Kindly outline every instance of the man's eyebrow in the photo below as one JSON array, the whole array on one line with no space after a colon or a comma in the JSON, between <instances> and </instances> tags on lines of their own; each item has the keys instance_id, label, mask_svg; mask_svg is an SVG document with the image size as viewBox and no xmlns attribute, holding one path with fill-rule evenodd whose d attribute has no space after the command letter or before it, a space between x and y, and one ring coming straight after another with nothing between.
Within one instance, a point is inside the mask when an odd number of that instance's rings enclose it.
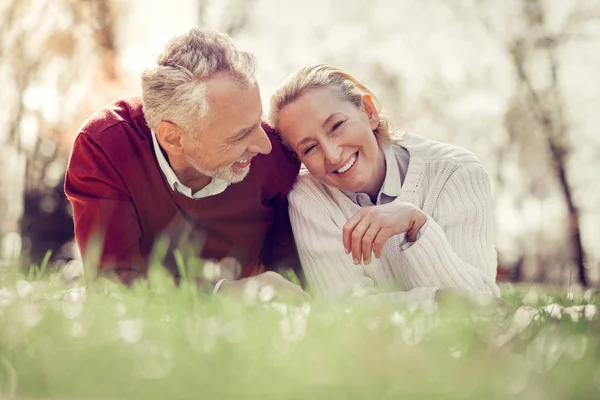
<instances>
[{"instance_id":1,"label":"man's eyebrow","mask_svg":"<svg viewBox=\"0 0 600 400\"><path fill-rule=\"evenodd\" d=\"M253 125L252 126L240 129L239 131L234 134L232 138L235 140L235 139L239 139L243 137L251 131L261 124L261 120L260 120Z\"/></svg>"},{"instance_id":2,"label":"man's eyebrow","mask_svg":"<svg viewBox=\"0 0 600 400\"><path fill-rule=\"evenodd\" d=\"M256 124L250 127L244 128L238 131L233 137L235 140L244 136L253 129L256 125Z\"/></svg>"}]
</instances>

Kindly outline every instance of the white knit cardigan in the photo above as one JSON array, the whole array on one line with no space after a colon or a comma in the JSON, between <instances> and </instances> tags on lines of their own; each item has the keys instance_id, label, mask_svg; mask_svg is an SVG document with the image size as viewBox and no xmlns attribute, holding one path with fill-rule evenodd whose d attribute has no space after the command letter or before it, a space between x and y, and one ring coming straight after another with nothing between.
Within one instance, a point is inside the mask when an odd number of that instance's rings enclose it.
<instances>
[{"instance_id":1,"label":"white knit cardigan","mask_svg":"<svg viewBox=\"0 0 600 400\"><path fill-rule=\"evenodd\" d=\"M420 208L427 216L427 222L421 229L419 239L407 246L404 234L393 236L385 246L380 259L373 257L369 265L355 265L351 254L346 254L342 240L342 229L347 220L361 208L338 189L326 186L307 173L301 173L289 195L290 218L303 269L310 287L317 298L331 300L349 296L385 298L394 302L432 301L438 288L452 287L499 296L499 290L496 284L497 256L493 240L491 194L489 177L479 160L465 149L407 133L395 145L401 145L409 151L410 159L400 196L394 201L409 202Z\"/></svg>"}]
</instances>

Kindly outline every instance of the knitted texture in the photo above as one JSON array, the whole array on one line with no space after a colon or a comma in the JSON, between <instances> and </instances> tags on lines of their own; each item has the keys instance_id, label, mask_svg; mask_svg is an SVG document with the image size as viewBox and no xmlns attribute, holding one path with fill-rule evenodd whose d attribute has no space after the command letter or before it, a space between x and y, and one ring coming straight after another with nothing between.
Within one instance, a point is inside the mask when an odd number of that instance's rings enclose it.
<instances>
[{"instance_id":1,"label":"knitted texture","mask_svg":"<svg viewBox=\"0 0 600 400\"><path fill-rule=\"evenodd\" d=\"M470 152L462 148L407 133L392 145L405 147L410 155L410 161L400 196L393 201L413 203L427 215L427 221L421 229L419 239L407 246L404 233L392 237L385 246L381 258L372 257L371 263L355 265L350 254L346 254L342 240L342 227L360 208L338 189L326 186L307 173L301 174L289 195L289 213L302 265L308 282L316 297L330 300L350 296L384 297L396 302L431 301L439 288L457 288L499 296L499 290L496 284L497 254L494 247L490 180L480 161Z\"/></svg>"}]
</instances>

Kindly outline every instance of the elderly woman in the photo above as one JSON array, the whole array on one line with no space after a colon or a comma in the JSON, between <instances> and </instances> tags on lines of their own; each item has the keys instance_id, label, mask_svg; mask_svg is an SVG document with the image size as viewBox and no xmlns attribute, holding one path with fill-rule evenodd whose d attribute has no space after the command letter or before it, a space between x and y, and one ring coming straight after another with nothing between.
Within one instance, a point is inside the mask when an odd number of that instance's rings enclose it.
<instances>
[{"instance_id":1,"label":"elderly woman","mask_svg":"<svg viewBox=\"0 0 600 400\"><path fill-rule=\"evenodd\" d=\"M355 295L384 297L396 301L433 300L440 289L453 288L499 296L496 282L497 258L493 238L491 199L489 178L480 161L467 150L408 133L395 133L380 111L375 96L352 76L330 65L306 66L288 78L272 96L268 122L279 131L286 146L296 154L308 171L300 175L289 197L290 216L303 268L316 297L331 299Z\"/></svg>"}]
</instances>

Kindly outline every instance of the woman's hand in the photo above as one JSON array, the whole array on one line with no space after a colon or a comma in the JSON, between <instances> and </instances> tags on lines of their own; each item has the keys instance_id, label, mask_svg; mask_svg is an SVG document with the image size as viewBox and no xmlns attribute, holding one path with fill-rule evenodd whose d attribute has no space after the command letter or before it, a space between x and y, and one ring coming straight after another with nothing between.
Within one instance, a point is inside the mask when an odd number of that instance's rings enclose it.
<instances>
[{"instance_id":1,"label":"woman's hand","mask_svg":"<svg viewBox=\"0 0 600 400\"><path fill-rule=\"evenodd\" d=\"M427 219L426 214L413 204L405 202L392 202L387 204L363 208L347 221L343 229L343 243L347 253L351 252L355 264L359 264L364 259L365 264L369 264L371 260L371 255L374 251L376 258L380 258L384 247L390 237L406 232L409 241L415 241L420 228L424 225Z\"/></svg>"}]
</instances>

